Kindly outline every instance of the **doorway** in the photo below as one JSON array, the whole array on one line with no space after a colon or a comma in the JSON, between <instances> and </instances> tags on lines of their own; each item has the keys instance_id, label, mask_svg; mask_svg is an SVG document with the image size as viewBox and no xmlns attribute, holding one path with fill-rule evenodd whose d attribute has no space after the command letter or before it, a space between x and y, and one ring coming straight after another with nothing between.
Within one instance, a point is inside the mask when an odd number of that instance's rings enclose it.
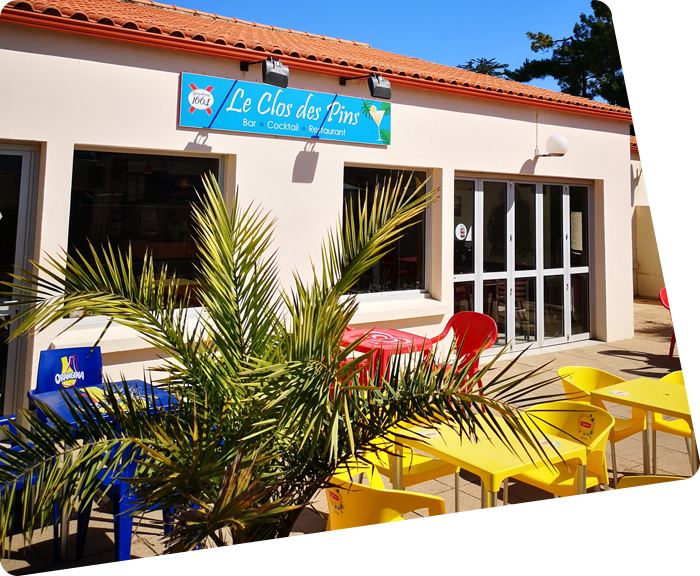
<instances>
[{"instance_id":1,"label":"doorway","mask_svg":"<svg viewBox=\"0 0 700 576\"><path fill-rule=\"evenodd\" d=\"M11 283L15 280L11 277L15 266L21 266L26 268L27 256L32 253L35 216L35 202L31 193L36 172L37 153L29 148L8 148L0 146L0 281ZM26 343L24 339L7 342L10 331L10 325L0 329L0 408L3 414L13 412L22 404L21 394L24 390L24 360L26 353ZM20 311L12 297L0 296L0 323L14 318ZM11 287L2 284L0 291L7 292L11 291Z\"/></svg>"},{"instance_id":2,"label":"doorway","mask_svg":"<svg viewBox=\"0 0 700 576\"><path fill-rule=\"evenodd\" d=\"M497 347L508 346L509 351L558 344L590 338L589 257L590 196L589 186L493 179L455 179L454 226L454 312L476 310L492 317L498 325Z\"/></svg>"}]
</instances>

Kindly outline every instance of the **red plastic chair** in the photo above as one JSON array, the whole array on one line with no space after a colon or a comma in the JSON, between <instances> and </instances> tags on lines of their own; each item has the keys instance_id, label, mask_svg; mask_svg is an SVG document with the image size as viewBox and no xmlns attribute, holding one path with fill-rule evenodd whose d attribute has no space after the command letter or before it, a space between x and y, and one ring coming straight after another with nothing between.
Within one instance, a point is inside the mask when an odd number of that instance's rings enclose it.
<instances>
[{"instance_id":1,"label":"red plastic chair","mask_svg":"<svg viewBox=\"0 0 700 576\"><path fill-rule=\"evenodd\" d=\"M700 300L692 300L685 305L685 310L688 317L688 326L693 344L693 361L697 369L700 370L700 354L697 350L700 349ZM693 321L698 322L697 326L693 326ZM686 342L688 341L688 337L686 334Z\"/></svg>"},{"instance_id":2,"label":"red plastic chair","mask_svg":"<svg viewBox=\"0 0 700 576\"><path fill-rule=\"evenodd\" d=\"M659 299L663 305L671 315L671 324L673 324L673 336L671 336L671 348L668 353L668 358L673 358L673 351L676 346L676 337L680 331L685 339L685 355L690 357L690 344L692 340L686 314L683 310L688 300L679 289L668 286L659 290Z\"/></svg>"},{"instance_id":3,"label":"red plastic chair","mask_svg":"<svg viewBox=\"0 0 700 576\"><path fill-rule=\"evenodd\" d=\"M456 342L456 349L459 355L458 366L463 366L476 356L483 344L485 350L491 347L496 341L498 334L498 328L496 323L490 316L476 312L467 311L457 313L451 317L442 333L436 337L430 340L430 348L447 337L450 331L454 331ZM477 358L467 375L471 377L479 371L479 361ZM477 385L481 389L481 380Z\"/></svg>"}]
</instances>

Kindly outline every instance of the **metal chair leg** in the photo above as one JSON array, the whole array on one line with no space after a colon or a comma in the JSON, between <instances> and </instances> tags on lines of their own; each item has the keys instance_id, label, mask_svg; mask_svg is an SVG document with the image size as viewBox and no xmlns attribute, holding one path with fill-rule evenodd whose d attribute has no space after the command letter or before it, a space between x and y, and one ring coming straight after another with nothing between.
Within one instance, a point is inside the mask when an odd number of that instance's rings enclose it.
<instances>
[{"instance_id":1,"label":"metal chair leg","mask_svg":"<svg viewBox=\"0 0 700 576\"><path fill-rule=\"evenodd\" d=\"M508 549L508 477L503 482L503 547Z\"/></svg>"},{"instance_id":2,"label":"metal chair leg","mask_svg":"<svg viewBox=\"0 0 700 576\"><path fill-rule=\"evenodd\" d=\"M674 347L676 343L675 331L672 327L671 345L670 343L669 358L672 359L673 355Z\"/></svg>"},{"instance_id":3,"label":"metal chair leg","mask_svg":"<svg viewBox=\"0 0 700 576\"><path fill-rule=\"evenodd\" d=\"M612 480L612 484L613 488L616 488L617 482L617 469L616 458L615 445L611 442L611 456L613 475Z\"/></svg>"},{"instance_id":4,"label":"metal chair leg","mask_svg":"<svg viewBox=\"0 0 700 576\"><path fill-rule=\"evenodd\" d=\"M459 499L459 469L455 474L455 546L459 546L459 536L462 531L462 517L460 504Z\"/></svg>"},{"instance_id":5,"label":"metal chair leg","mask_svg":"<svg viewBox=\"0 0 700 576\"><path fill-rule=\"evenodd\" d=\"M651 433L652 439L652 475L657 475L657 457L656 430L652 428L652 435Z\"/></svg>"},{"instance_id":6,"label":"metal chair leg","mask_svg":"<svg viewBox=\"0 0 700 576\"><path fill-rule=\"evenodd\" d=\"M481 543L485 545L486 543L486 489L484 486L484 482L482 479L481 484L481 525L479 529L479 535L481 539Z\"/></svg>"},{"instance_id":7,"label":"metal chair leg","mask_svg":"<svg viewBox=\"0 0 700 576\"><path fill-rule=\"evenodd\" d=\"M557 510L557 519L559 522L559 528L560 530L564 530L564 520L562 520L561 513L561 502L559 499L559 495L558 497L555 493L554 498L554 506Z\"/></svg>"}]
</instances>

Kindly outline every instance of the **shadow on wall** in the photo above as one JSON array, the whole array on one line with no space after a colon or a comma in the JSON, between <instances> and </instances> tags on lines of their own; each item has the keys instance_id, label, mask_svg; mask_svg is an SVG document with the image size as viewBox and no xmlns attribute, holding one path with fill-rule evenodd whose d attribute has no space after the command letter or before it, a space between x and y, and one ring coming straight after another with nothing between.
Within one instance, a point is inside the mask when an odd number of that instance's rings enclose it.
<instances>
[{"instance_id":1,"label":"shadow on wall","mask_svg":"<svg viewBox=\"0 0 700 576\"><path fill-rule=\"evenodd\" d=\"M208 133L203 132L199 132L195 137L193 141L188 143L184 149L185 151L204 152L209 153L212 151L212 147L205 144L208 138Z\"/></svg>"},{"instance_id":2,"label":"shadow on wall","mask_svg":"<svg viewBox=\"0 0 700 576\"><path fill-rule=\"evenodd\" d=\"M319 153L313 150L315 143L306 142L303 150L299 152L295 160L292 177L292 183L313 183L318 162Z\"/></svg>"},{"instance_id":3,"label":"shadow on wall","mask_svg":"<svg viewBox=\"0 0 700 576\"><path fill-rule=\"evenodd\" d=\"M520 169L519 174L534 175L535 171L535 168L537 164L537 159L529 159L524 162Z\"/></svg>"},{"instance_id":4,"label":"shadow on wall","mask_svg":"<svg viewBox=\"0 0 700 576\"><path fill-rule=\"evenodd\" d=\"M631 189L632 197L631 199L633 208L637 203L637 190L641 183L642 171L641 164L639 164L638 170L632 162L630 165Z\"/></svg>"}]
</instances>

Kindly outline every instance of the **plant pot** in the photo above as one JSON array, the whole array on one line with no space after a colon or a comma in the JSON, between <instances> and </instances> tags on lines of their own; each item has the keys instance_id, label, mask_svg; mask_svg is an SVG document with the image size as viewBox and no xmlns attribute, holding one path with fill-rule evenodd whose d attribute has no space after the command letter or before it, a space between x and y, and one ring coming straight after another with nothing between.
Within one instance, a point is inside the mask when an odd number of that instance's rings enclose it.
<instances>
[{"instance_id":1,"label":"plant pot","mask_svg":"<svg viewBox=\"0 0 700 576\"><path fill-rule=\"evenodd\" d=\"M339 556L318 548L310 548L306 546L298 546L294 544L287 544L286 552L292 559L292 568L301 572L316 574L316 576L367 576L364 572L352 563ZM205 576L216 573L216 564L198 554L193 554L183 562L177 571L160 570L152 576Z\"/></svg>"}]
</instances>

